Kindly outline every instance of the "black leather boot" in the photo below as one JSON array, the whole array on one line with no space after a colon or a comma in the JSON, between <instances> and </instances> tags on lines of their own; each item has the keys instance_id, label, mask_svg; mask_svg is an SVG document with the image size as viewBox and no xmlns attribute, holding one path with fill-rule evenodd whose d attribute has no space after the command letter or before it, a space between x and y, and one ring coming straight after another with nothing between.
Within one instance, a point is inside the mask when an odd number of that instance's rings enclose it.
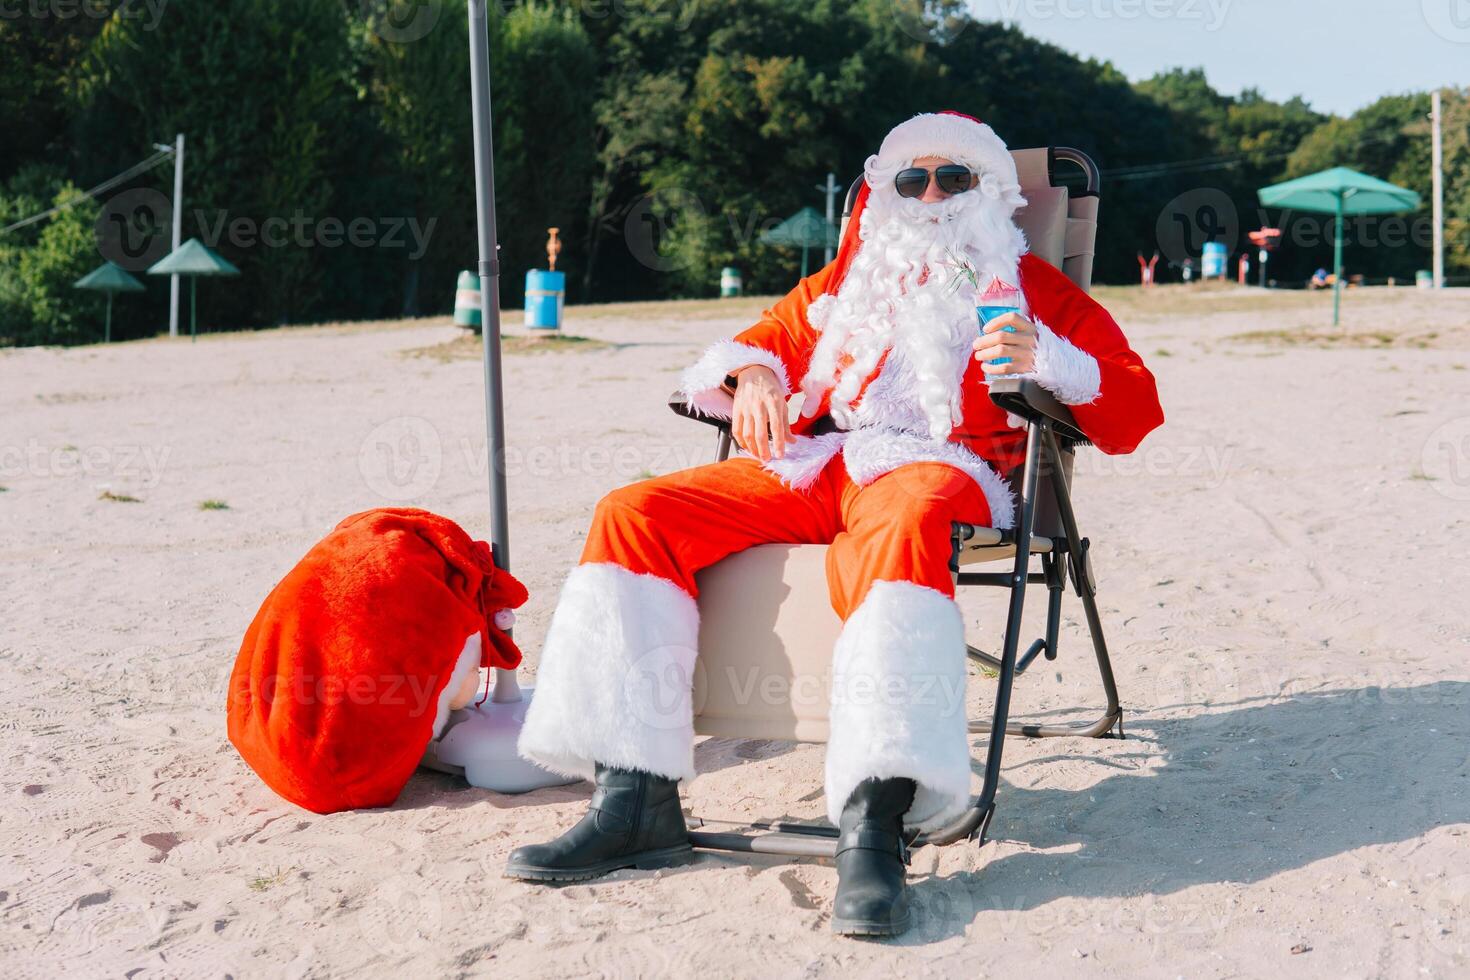
<instances>
[{"instance_id":1,"label":"black leather boot","mask_svg":"<svg viewBox=\"0 0 1470 980\"><path fill-rule=\"evenodd\" d=\"M592 879L625 868L656 868L678 863L693 853L680 804L676 781L635 770L613 768L595 765L596 788L585 817L567 832L549 843L520 847L511 853L504 873L506 877L542 882L574 882Z\"/></svg>"},{"instance_id":2,"label":"black leather boot","mask_svg":"<svg viewBox=\"0 0 1470 980\"><path fill-rule=\"evenodd\" d=\"M896 936L909 929L910 915L905 878L908 854L902 819L914 800L916 785L911 779L869 779L857 785L844 807L839 820L840 835L836 855L839 883L834 902L832 925L834 933L851 936Z\"/></svg>"}]
</instances>

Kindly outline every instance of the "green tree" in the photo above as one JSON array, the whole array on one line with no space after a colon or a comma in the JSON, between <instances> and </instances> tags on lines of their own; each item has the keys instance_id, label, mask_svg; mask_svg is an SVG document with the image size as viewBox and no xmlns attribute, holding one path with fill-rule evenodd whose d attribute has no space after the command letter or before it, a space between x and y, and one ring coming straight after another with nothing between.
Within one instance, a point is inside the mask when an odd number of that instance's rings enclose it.
<instances>
[{"instance_id":1,"label":"green tree","mask_svg":"<svg viewBox=\"0 0 1470 980\"><path fill-rule=\"evenodd\" d=\"M594 182L596 149L592 137L595 128L598 57L582 22L572 11L528 3L514 8L498 23L492 65L495 100L495 137L498 228L508 298L519 298L526 269L545 266L547 227L557 227L564 242L584 240ZM566 249L557 263L575 289L588 259L580 249ZM462 161L465 172L470 172L468 146Z\"/></svg>"},{"instance_id":2,"label":"green tree","mask_svg":"<svg viewBox=\"0 0 1470 980\"><path fill-rule=\"evenodd\" d=\"M222 282L201 296L201 316L213 325L297 322L325 313L333 299L325 273L331 258L319 235L327 222L353 219L351 202L338 193L338 178L358 165L350 139L347 24L339 7L316 0L243 0L229 5L192 2L172 4L154 27L139 18L110 19L74 72L81 150L103 157L136 159L153 142L186 133L185 237L198 236L242 269L241 279ZM156 186L171 196L167 173L158 175Z\"/></svg>"},{"instance_id":3,"label":"green tree","mask_svg":"<svg viewBox=\"0 0 1470 980\"><path fill-rule=\"evenodd\" d=\"M393 30L394 18L404 14L397 4L378 8L366 5L352 27L353 42L358 54L358 95L371 110L395 184L386 190L397 206L389 209L406 211L423 228L433 227L434 247L426 256L406 257L396 277L401 283L401 301L397 310L407 316L420 312L420 286L425 265L430 267L429 282L437 279L434 260L444 253L442 236L452 236L462 252L469 240L464 219L442 222L473 193L468 118L464 97L468 68L466 27L461 6L446 0L431 0L416 7L416 15L432 20L432 28L420 38L417 31L401 34Z\"/></svg>"},{"instance_id":4,"label":"green tree","mask_svg":"<svg viewBox=\"0 0 1470 980\"><path fill-rule=\"evenodd\" d=\"M71 117L67 100L68 72L106 21L109 9L117 6L120 0L89 0L71 9L69 16L58 16L59 8L37 13L17 4L0 15L0 131L0 181L10 176L26 163L48 160L55 164L66 155L64 150Z\"/></svg>"},{"instance_id":5,"label":"green tree","mask_svg":"<svg viewBox=\"0 0 1470 980\"><path fill-rule=\"evenodd\" d=\"M1183 194L1221 191L1234 206L1242 234L1258 220L1257 187L1341 163L1429 194L1425 94L1392 95L1346 118L1322 116L1299 98L1277 103L1252 89L1233 96L1213 89L1202 69L1175 68L1133 85L1111 64L1078 57L1005 24L977 21L962 0L688 0L594 5L578 0L489 4L499 229L506 303L516 304L524 270L542 264L546 227L560 227L574 300L711 295L720 265L739 265L753 291L787 289L800 263L798 251L762 245L759 232L802 207L823 205L816 187L830 170L846 185L892 126L915 112L952 108L983 118L1012 146L1073 145L1091 154L1104 171L1104 206L1095 275L1101 281L1134 281L1134 254L1158 248L1160 220ZM452 0L243 0L227 5L181 0L146 16L116 0L86 0L108 16L0 18L0 221L14 221L118 173L182 130L188 136L184 225L242 268L242 278L219 282L201 296L201 315L211 328L447 311L455 274L475 263L474 191L464 7ZM101 261L86 229L100 205L86 202L64 215L0 237L0 343L90 339L92 305L70 291L71 278ZM1451 270L1470 270L1470 120L1465 90L1446 97L1446 162ZM1407 272L1428 262L1424 241L1350 248L1349 264L1378 274ZM150 293L119 308L118 334L144 335L161 325L163 282L148 279ZM1275 267L1293 276L1323 261L1319 249L1282 250ZM170 173L162 166L117 191L151 188L171 196ZM408 220L427 241L383 237ZM369 241L330 243L366 221ZM285 239L261 237L274 221Z\"/></svg>"},{"instance_id":6,"label":"green tree","mask_svg":"<svg viewBox=\"0 0 1470 980\"><path fill-rule=\"evenodd\" d=\"M0 241L0 345L73 344L101 340L102 328L96 305L72 288L74 282L90 271L89 257L95 254L92 226L96 213L79 188L65 182L50 204L62 210L38 225L32 241L22 245ZM21 194L13 199L7 198L0 210L0 221L17 203L34 214L35 198Z\"/></svg>"}]
</instances>

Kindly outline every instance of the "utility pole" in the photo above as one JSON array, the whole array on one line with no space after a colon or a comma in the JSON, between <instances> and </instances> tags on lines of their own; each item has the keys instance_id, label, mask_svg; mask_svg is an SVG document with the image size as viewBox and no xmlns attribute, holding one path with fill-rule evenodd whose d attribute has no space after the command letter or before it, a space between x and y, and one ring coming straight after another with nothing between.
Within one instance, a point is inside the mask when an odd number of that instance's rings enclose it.
<instances>
[{"instance_id":1,"label":"utility pole","mask_svg":"<svg viewBox=\"0 0 1470 980\"><path fill-rule=\"evenodd\" d=\"M172 244L171 251L176 251L181 246L183 195L184 134L177 133L174 149L175 166L174 171L174 184L172 208ZM176 273L170 276L170 307L169 330L171 338L178 338L180 282L180 276Z\"/></svg>"},{"instance_id":2,"label":"utility pole","mask_svg":"<svg viewBox=\"0 0 1470 980\"><path fill-rule=\"evenodd\" d=\"M1437 89L1432 92L1432 133L1433 241L1432 271L1433 285L1436 291L1444 287L1444 228L1442 116L1441 90Z\"/></svg>"},{"instance_id":3,"label":"utility pole","mask_svg":"<svg viewBox=\"0 0 1470 980\"><path fill-rule=\"evenodd\" d=\"M836 227L835 214L835 198L838 188L834 173L829 172L826 177L826 183L822 185L816 185L816 189L826 192L826 219L830 227ZM825 249L824 256L824 264L830 264L833 260L834 254L832 246L828 245Z\"/></svg>"}]
</instances>

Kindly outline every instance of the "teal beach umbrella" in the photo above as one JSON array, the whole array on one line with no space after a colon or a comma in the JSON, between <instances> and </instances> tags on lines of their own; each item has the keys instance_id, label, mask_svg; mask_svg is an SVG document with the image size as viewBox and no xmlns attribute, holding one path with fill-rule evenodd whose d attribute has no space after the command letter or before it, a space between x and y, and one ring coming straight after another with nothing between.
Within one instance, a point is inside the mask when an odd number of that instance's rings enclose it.
<instances>
[{"instance_id":1,"label":"teal beach umbrella","mask_svg":"<svg viewBox=\"0 0 1470 980\"><path fill-rule=\"evenodd\" d=\"M793 245L802 247L802 278L808 275L808 249L814 247L836 247L839 243L838 231L826 218L811 207L806 207L761 235L760 241L766 244Z\"/></svg>"},{"instance_id":2,"label":"teal beach umbrella","mask_svg":"<svg viewBox=\"0 0 1470 980\"><path fill-rule=\"evenodd\" d=\"M112 316L113 297L117 292L128 293L142 292L146 289L141 282L115 263L108 261L73 284L76 289L105 292L107 296L104 342L110 342L110 328Z\"/></svg>"},{"instance_id":3,"label":"teal beach umbrella","mask_svg":"<svg viewBox=\"0 0 1470 980\"><path fill-rule=\"evenodd\" d=\"M1336 167L1312 175L1259 189L1258 196L1263 206L1335 214L1333 325L1339 324L1342 279L1343 219L1348 215L1388 214L1418 209L1421 200L1417 193L1345 167Z\"/></svg>"},{"instance_id":4,"label":"teal beach umbrella","mask_svg":"<svg viewBox=\"0 0 1470 980\"><path fill-rule=\"evenodd\" d=\"M148 275L180 275L190 278L190 288L191 340L197 339L197 312L196 294L197 278L201 276L237 276L241 273L235 266L210 249L196 238L192 238L147 270Z\"/></svg>"}]
</instances>

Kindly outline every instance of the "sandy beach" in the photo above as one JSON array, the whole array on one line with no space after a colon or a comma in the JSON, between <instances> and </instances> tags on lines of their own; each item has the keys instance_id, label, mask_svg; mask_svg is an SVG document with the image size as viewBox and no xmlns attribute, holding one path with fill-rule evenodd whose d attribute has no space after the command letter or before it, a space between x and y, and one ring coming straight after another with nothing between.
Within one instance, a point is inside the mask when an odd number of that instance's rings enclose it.
<instances>
[{"instance_id":1,"label":"sandy beach","mask_svg":"<svg viewBox=\"0 0 1470 980\"><path fill-rule=\"evenodd\" d=\"M488 537L482 391L476 343L444 319L313 327L65 349L0 350L0 968L4 977L673 976L848 977L852 976L1449 977L1470 975L1470 472L1470 291L1354 290L1344 296L1344 328L1332 330L1329 295L1166 287L1098 290L1158 377L1168 422L1131 457L1079 456L1076 505L1097 566L1101 607L1125 709L1126 740L1010 740L990 842L919 851L910 870L919 923L898 941L854 942L828 932L835 871L820 861L703 853L690 865L552 889L503 880L500 867L514 845L551 838L585 809L587 783L507 797L421 770L392 809L319 816L283 802L252 774L225 739L225 684L243 631L273 583L344 515L383 504L424 506ZM750 323L761 299L569 308L563 341L509 339L505 370L512 567L532 592L516 629L530 679L562 578L576 561L594 502L612 487L714 458L710 429L672 416L664 399L702 347ZM706 739L685 800L691 813L726 818L821 814L822 747ZM1039 663L1016 683L1016 717L1081 720L1100 699L1079 605L1069 593L1059 660ZM1000 596L960 593L973 643L993 649L1004 621ZM988 712L993 681L973 673L971 713ZM1045 606L1032 600L1027 619L1040 630Z\"/></svg>"}]
</instances>

